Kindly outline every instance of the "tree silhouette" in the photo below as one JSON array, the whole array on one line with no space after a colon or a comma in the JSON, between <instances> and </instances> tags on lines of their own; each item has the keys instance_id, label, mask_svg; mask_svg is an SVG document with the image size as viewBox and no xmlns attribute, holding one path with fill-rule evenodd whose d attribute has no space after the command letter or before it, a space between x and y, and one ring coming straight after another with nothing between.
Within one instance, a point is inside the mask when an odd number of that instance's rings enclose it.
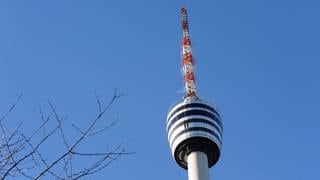
<instances>
[{"instance_id":1,"label":"tree silhouette","mask_svg":"<svg viewBox=\"0 0 320 180\"><path fill-rule=\"evenodd\" d=\"M103 105L99 96L95 93L96 102L98 106L98 111L94 119L92 119L86 127L80 129L76 124L72 124L73 134L76 138L72 142L66 138L65 127L65 122L68 117L59 115L53 102L49 100L47 102L49 113L44 113L42 107L39 107L40 121L39 125L28 135L22 132L22 123L18 124L15 128L10 129L6 120L8 116L12 113L20 100L22 95L21 93L0 119L0 175L1 179L5 179L23 177L26 179L38 179L42 177L58 179L79 179L96 173L107 167L111 163L123 155L133 154L133 152L127 152L126 148L127 144L121 144L110 150L104 150L100 152L90 149L89 152L82 152L82 146L86 142L101 134L117 123L117 119L100 128L96 125L105 118L103 117L116 100L122 96L122 94L118 94L115 88L113 96L107 104ZM43 150L43 146L49 143L50 140L56 138L61 142L61 146L51 148L60 149L60 153L53 158L49 158L50 154ZM75 166L74 161L84 160L88 163L83 167Z\"/></svg>"}]
</instances>

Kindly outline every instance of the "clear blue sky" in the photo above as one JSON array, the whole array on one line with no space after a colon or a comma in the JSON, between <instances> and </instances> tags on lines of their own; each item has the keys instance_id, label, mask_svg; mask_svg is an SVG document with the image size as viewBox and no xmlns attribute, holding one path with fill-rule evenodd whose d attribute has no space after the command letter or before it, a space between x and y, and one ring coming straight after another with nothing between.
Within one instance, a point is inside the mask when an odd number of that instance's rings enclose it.
<instances>
[{"instance_id":1,"label":"clear blue sky","mask_svg":"<svg viewBox=\"0 0 320 180\"><path fill-rule=\"evenodd\" d=\"M81 0L77 1L15 1L5 0L0 2L0 114L4 112L21 91L24 95L14 114L10 118L11 122L23 121L26 128L39 122L38 103L45 107L48 98L54 101L58 108L59 113L69 115L68 123L84 123L92 118L97 109L94 96L94 91L107 100L115 87L126 94L112 108L105 120L120 119L119 123L102 136L97 137L94 147L105 143L111 147L130 140L129 151L136 151L135 155L123 157L103 171L87 179L151 179L155 180L172 179L187 179L187 172L178 167L172 159L165 131L165 120L168 107L182 97L182 78L180 72L180 49L181 39L180 18L179 9L183 4L188 8L191 38L193 42L193 51L197 61L196 72L198 91L200 96L218 105L224 124L224 139L221 159L215 167L210 169L211 179L224 180L242 179L247 180L318 180L320 176L319 171L320 153L320 120L319 116L320 98L320 49L320 3L315 0L274 0L178 1L168 0L150 1L146 0L90 1ZM49 147L46 151L54 155L55 149Z\"/></svg>"}]
</instances>

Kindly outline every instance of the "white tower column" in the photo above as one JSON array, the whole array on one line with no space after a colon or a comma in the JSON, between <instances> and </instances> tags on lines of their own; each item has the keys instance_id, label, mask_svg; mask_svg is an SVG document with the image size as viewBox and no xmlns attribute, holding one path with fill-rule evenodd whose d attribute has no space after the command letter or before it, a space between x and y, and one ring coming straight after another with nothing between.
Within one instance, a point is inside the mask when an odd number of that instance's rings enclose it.
<instances>
[{"instance_id":1,"label":"white tower column","mask_svg":"<svg viewBox=\"0 0 320 180\"><path fill-rule=\"evenodd\" d=\"M199 151L194 151L189 154L187 158L188 170L188 179L191 180L209 180L209 172L207 155L203 152Z\"/></svg>"}]
</instances>

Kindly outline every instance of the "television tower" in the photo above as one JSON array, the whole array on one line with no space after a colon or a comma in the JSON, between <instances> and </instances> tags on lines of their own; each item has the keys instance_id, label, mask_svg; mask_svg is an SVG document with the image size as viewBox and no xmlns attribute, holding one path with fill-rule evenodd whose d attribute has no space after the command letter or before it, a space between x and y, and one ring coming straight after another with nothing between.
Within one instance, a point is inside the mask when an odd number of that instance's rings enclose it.
<instances>
[{"instance_id":1,"label":"television tower","mask_svg":"<svg viewBox=\"0 0 320 180\"><path fill-rule=\"evenodd\" d=\"M209 168L216 164L220 156L220 152L222 140L222 135L223 129L221 120L215 106L199 98L196 93L195 77L194 72L194 61L191 48L191 41L189 37L188 18L186 8L182 7L181 9L182 21L182 30L183 34L182 43L182 70L184 82L184 86L186 94L182 100L169 109L166 122L166 128L168 139L173 156L178 165L188 170L188 174L189 180L209 180Z\"/></svg>"}]
</instances>

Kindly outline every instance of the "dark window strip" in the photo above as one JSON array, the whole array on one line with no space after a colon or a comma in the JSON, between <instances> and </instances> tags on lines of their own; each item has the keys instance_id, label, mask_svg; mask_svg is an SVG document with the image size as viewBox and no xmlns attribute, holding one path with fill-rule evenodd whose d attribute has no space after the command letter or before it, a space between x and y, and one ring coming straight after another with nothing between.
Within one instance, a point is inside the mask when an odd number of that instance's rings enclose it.
<instances>
[{"instance_id":1,"label":"dark window strip","mask_svg":"<svg viewBox=\"0 0 320 180\"><path fill-rule=\"evenodd\" d=\"M190 111L186 111L179 114L173 119L170 121L167 127L171 127L173 123L174 124L177 121L183 117L193 115L200 115L208 117L214 120L221 128L222 130L223 126L222 128L222 123L220 121L220 119L219 119L213 114L209 112L202 110L188 110Z\"/></svg>"},{"instance_id":2,"label":"dark window strip","mask_svg":"<svg viewBox=\"0 0 320 180\"><path fill-rule=\"evenodd\" d=\"M178 108L174 111L173 111L168 119L169 119L176 113L183 109L187 108L196 107L205 108L215 113L220 119L220 116L215 109L205 104L195 103L190 103L192 104L187 104L182 106Z\"/></svg>"},{"instance_id":3,"label":"dark window strip","mask_svg":"<svg viewBox=\"0 0 320 180\"><path fill-rule=\"evenodd\" d=\"M208 133L212 135L217 139L218 139L219 142L221 142L221 140L214 131L211 130L206 128L200 127L192 127L194 128L189 128L184 130L177 134L171 142L170 144L171 148L176 139L180 137L182 135L188 132L197 131L203 131Z\"/></svg>"},{"instance_id":4,"label":"dark window strip","mask_svg":"<svg viewBox=\"0 0 320 180\"><path fill-rule=\"evenodd\" d=\"M191 123L203 123L211 126L216 129L219 133L220 135L222 134L218 126L214 123L208 120L204 119L194 118L196 119L189 119L185 121L183 121L178 124L171 130L170 134L168 134L169 140L171 137L173 132L178 128L186 124L187 124L187 126ZM171 127L170 126L167 130L168 133L169 131Z\"/></svg>"}]
</instances>

